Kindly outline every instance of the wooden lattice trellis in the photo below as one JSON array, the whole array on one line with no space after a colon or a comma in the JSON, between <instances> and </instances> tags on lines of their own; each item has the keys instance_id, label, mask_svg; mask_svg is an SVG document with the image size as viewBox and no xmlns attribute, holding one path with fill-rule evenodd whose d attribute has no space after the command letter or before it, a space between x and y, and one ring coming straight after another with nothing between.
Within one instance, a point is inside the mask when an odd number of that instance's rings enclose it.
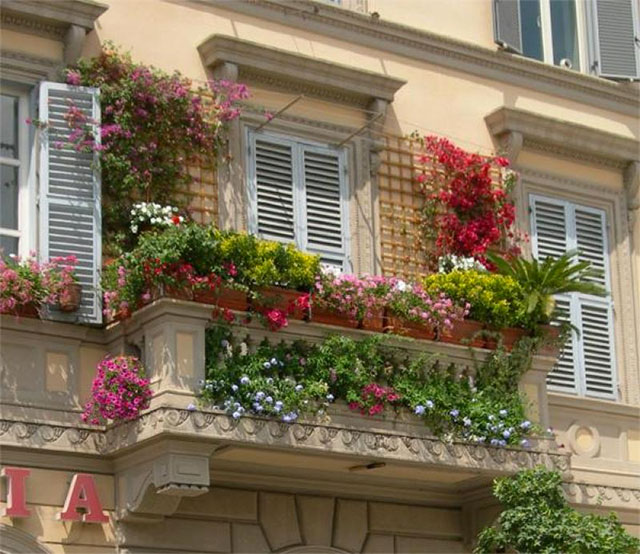
<instances>
[{"instance_id":1,"label":"wooden lattice trellis","mask_svg":"<svg viewBox=\"0 0 640 554\"><path fill-rule=\"evenodd\" d=\"M423 199L416 186L415 178L416 170L416 146L412 140L405 137L384 135L385 148L380 152L381 161L378 173L382 270L385 275L392 275L407 278L414 278L427 272L427 263L421 247L420 218L420 209L423 204Z\"/></svg>"}]
</instances>

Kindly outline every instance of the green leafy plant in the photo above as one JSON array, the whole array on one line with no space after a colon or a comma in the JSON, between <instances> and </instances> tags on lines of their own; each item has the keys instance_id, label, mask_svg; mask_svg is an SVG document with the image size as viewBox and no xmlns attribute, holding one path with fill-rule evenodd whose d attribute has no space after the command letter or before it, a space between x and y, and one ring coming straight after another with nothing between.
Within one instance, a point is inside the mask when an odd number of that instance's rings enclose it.
<instances>
[{"instance_id":1,"label":"green leafy plant","mask_svg":"<svg viewBox=\"0 0 640 554\"><path fill-rule=\"evenodd\" d=\"M561 474L541 467L523 471L512 477L498 479L494 482L493 493L505 508L494 525L481 531L478 536L475 554L486 554L498 552L514 552L548 554L636 554L640 546L640 541L627 533L613 513L608 516L580 513L570 507L563 494Z\"/></svg>"},{"instance_id":2,"label":"green leafy plant","mask_svg":"<svg viewBox=\"0 0 640 554\"><path fill-rule=\"evenodd\" d=\"M152 298L157 291L171 287L189 292L198 288L217 287L222 284L258 294L257 288L267 286L279 286L308 291L312 288L319 270L319 257L299 251L292 245L262 240L252 235L230 231L222 231L212 226L205 226L192 222L141 234L138 244L132 251L121 256L104 269L102 281L105 309L109 314L120 309L131 310Z\"/></svg>"},{"instance_id":3,"label":"green leafy plant","mask_svg":"<svg viewBox=\"0 0 640 554\"><path fill-rule=\"evenodd\" d=\"M460 303L468 302L470 305L468 317L495 328L514 327L528 327L528 317L524 291L518 282L511 276L497 274L475 270L455 270L449 273L432 274L424 278L423 283L426 290L432 296L440 292L444 293L455 302Z\"/></svg>"},{"instance_id":4,"label":"green leafy plant","mask_svg":"<svg viewBox=\"0 0 640 554\"><path fill-rule=\"evenodd\" d=\"M556 305L554 295L575 292L600 296L607 295L606 289L591 280L602 275L592 267L589 261L576 261L577 251L570 251L557 258L548 257L541 261L535 258L529 260L519 257L508 260L493 253L488 255L489 261L494 264L500 274L511 277L522 287L525 297L526 313L530 316L534 316L535 323L549 323L556 315Z\"/></svg>"},{"instance_id":5,"label":"green leafy plant","mask_svg":"<svg viewBox=\"0 0 640 554\"><path fill-rule=\"evenodd\" d=\"M130 231L128 218L134 202L142 200L184 206L180 190L193 180L187 168L201 155L214 161L224 142L224 123L239 116L237 102L248 97L246 85L224 81L210 81L207 87L194 88L192 81L177 72L169 74L151 66L134 62L129 54L121 52L112 44L106 43L98 56L80 61L65 71L67 84L99 87L102 119L100 126L101 144L99 148L102 174L103 226L106 253L116 254L135 243L135 237ZM71 128L71 143L61 147L83 150L95 142L87 140L85 128L87 123L75 105L70 104L66 118Z\"/></svg>"},{"instance_id":6,"label":"green leafy plant","mask_svg":"<svg viewBox=\"0 0 640 554\"><path fill-rule=\"evenodd\" d=\"M324 412L333 401L342 400L353 410L371 416L390 410L406 409L422 419L433 432L448 440L456 439L494 446L528 446L528 436L537 431L536 426L526 419L524 404L517 390L507 379L492 383L488 375L476 383L468 374L459 375L453 366L441 363L437 357L429 356L409 358L403 350L388 343L385 335L375 335L359 341L342 336L331 336L316 344L299 341L289 344L283 342L275 345L265 341L254 347L249 337L241 339L227 327L214 326L208 333L206 359L207 377L202 385L201 398L203 403L216 405L237 420L247 414L276 417L285 422L293 422L304 412Z\"/></svg>"}]
</instances>

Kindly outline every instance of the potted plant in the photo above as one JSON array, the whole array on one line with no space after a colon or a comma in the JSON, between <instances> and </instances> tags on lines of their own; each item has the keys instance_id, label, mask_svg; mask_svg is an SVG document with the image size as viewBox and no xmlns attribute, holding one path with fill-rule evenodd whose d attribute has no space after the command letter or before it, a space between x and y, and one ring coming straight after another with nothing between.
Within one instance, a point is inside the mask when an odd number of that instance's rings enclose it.
<instances>
[{"instance_id":1,"label":"potted plant","mask_svg":"<svg viewBox=\"0 0 640 554\"><path fill-rule=\"evenodd\" d=\"M58 309L63 312L73 312L78 310L80 306L82 293L82 286L77 282L72 282L60 294L57 304Z\"/></svg>"}]
</instances>

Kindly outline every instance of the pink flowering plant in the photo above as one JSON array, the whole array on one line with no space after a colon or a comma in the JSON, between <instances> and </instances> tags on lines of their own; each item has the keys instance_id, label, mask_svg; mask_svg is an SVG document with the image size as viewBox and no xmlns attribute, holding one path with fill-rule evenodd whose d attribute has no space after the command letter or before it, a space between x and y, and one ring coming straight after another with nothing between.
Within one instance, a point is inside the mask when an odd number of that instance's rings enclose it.
<instances>
[{"instance_id":1,"label":"pink flowering plant","mask_svg":"<svg viewBox=\"0 0 640 554\"><path fill-rule=\"evenodd\" d=\"M70 287L77 282L74 272L77 261L75 256L55 257L44 263L40 263L32 256L23 260L16 256L0 257L0 313L17 313L20 309L30 305L38 307L44 304L50 304L54 305L69 298L70 294Z\"/></svg>"},{"instance_id":2,"label":"pink flowering plant","mask_svg":"<svg viewBox=\"0 0 640 554\"><path fill-rule=\"evenodd\" d=\"M359 399L351 401L348 405L351 410L358 411L362 414L371 416L379 414L383 412L387 406L394 406L400 399L400 395L391 387L381 385L377 383L369 383L362 388Z\"/></svg>"},{"instance_id":3,"label":"pink flowering plant","mask_svg":"<svg viewBox=\"0 0 640 554\"><path fill-rule=\"evenodd\" d=\"M107 357L99 363L92 387L90 400L86 403L84 411L81 417L84 422L96 425L110 421L118 422L129 421L137 418L144 409L148 408L152 393L149 387L149 381L145 376L145 370L139 359L129 356L118 356L116 357Z\"/></svg>"},{"instance_id":4,"label":"pink flowering plant","mask_svg":"<svg viewBox=\"0 0 640 554\"><path fill-rule=\"evenodd\" d=\"M461 320L468 312L469 307L457 305L443 293L429 294L419 283L407 283L395 277L373 276L360 277L347 274L335 275L331 273L326 273L318 277L313 301L315 306L334 311L357 321L382 315L383 309L387 315L395 317L407 322L412 322L434 329L451 329L456 321Z\"/></svg>"},{"instance_id":5,"label":"pink flowering plant","mask_svg":"<svg viewBox=\"0 0 640 554\"><path fill-rule=\"evenodd\" d=\"M181 208L179 191L193 179L187 168L201 156L214 160L224 144L225 123L239 117L238 103L250 95L245 85L227 81L212 81L205 87L195 88L192 81L177 72L171 74L133 61L128 53L122 53L111 44L107 44L96 58L80 60L77 65L66 70L66 80L69 85L100 87L101 106L100 141L95 141L91 135L93 123L71 102L66 117L70 132L64 147L84 151L99 148L102 173L103 225L107 252L118 253L135 243L135 236L130 231L129 215L135 201L149 201Z\"/></svg>"}]
</instances>

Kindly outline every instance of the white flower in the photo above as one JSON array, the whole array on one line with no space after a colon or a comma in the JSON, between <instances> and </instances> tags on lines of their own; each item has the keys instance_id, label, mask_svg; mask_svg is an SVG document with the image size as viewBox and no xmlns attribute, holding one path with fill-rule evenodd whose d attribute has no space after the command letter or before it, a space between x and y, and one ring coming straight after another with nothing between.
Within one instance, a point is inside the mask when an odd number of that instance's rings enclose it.
<instances>
[{"instance_id":1,"label":"white flower","mask_svg":"<svg viewBox=\"0 0 640 554\"><path fill-rule=\"evenodd\" d=\"M331 276L336 277L340 276L342 274L342 270L338 267L332 264L321 263L321 271L323 275Z\"/></svg>"},{"instance_id":2,"label":"white flower","mask_svg":"<svg viewBox=\"0 0 640 554\"><path fill-rule=\"evenodd\" d=\"M407 290L408 286L406 282L402 280L399 280L395 283L394 290L401 292L403 292Z\"/></svg>"}]
</instances>

